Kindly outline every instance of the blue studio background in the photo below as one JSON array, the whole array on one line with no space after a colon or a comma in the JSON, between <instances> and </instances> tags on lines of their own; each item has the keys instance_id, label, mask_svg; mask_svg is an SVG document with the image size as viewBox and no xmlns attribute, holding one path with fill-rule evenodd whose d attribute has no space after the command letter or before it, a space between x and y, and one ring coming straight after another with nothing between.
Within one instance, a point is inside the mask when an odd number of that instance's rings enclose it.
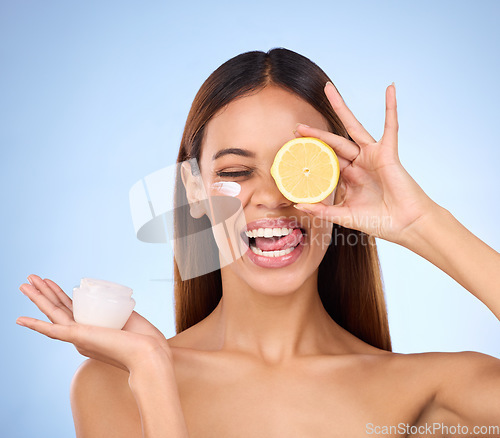
<instances>
[{"instance_id":1,"label":"blue studio background","mask_svg":"<svg viewBox=\"0 0 500 438\"><path fill-rule=\"evenodd\" d=\"M82 277L103 278L133 287L138 311L170 337L174 335L171 249L165 244L146 244L135 238L129 206L129 190L136 181L161 168L174 163L189 106L202 82L221 63L241 52L283 46L309 57L328 73L355 115L377 140L383 132L386 87L395 80L399 109L401 163L432 198L450 211L470 230L498 251L500 247L499 214L500 152L498 142L500 55L500 3L493 1L340 1L226 2L144 2L122 1L86 2L3 0L0 4L0 123L1 171L0 260L2 300L0 326L2 334L0 432L3 437L74 437L68 390L74 372L83 359L71 345L53 340L14 324L18 315L41 317L41 312L17 289L31 272L54 280L69 293ZM500 328L497 320L483 304L435 266L404 248L378 240L395 352L474 350L500 357Z\"/></svg>"}]
</instances>

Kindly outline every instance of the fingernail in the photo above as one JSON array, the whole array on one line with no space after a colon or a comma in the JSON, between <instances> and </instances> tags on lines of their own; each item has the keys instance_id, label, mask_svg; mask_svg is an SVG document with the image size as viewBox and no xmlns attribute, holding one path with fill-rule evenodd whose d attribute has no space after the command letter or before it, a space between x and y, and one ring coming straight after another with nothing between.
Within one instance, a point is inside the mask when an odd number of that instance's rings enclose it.
<instances>
[{"instance_id":1,"label":"fingernail","mask_svg":"<svg viewBox=\"0 0 500 438\"><path fill-rule=\"evenodd\" d=\"M17 320L16 319L16 324L20 325L21 326L26 327L25 324L24 325L21 321Z\"/></svg>"},{"instance_id":2,"label":"fingernail","mask_svg":"<svg viewBox=\"0 0 500 438\"><path fill-rule=\"evenodd\" d=\"M333 85L333 83L331 81L327 81L325 85L325 87L329 85L329 83L332 87Z\"/></svg>"},{"instance_id":3,"label":"fingernail","mask_svg":"<svg viewBox=\"0 0 500 438\"><path fill-rule=\"evenodd\" d=\"M305 127L309 128L311 126L301 123L297 123L295 126L294 130L291 132L295 133L297 130L299 126Z\"/></svg>"},{"instance_id":4,"label":"fingernail","mask_svg":"<svg viewBox=\"0 0 500 438\"><path fill-rule=\"evenodd\" d=\"M31 276L28 276L27 278L30 284L33 285L33 280L32 282Z\"/></svg>"},{"instance_id":5,"label":"fingernail","mask_svg":"<svg viewBox=\"0 0 500 438\"><path fill-rule=\"evenodd\" d=\"M313 210L312 212L311 210L306 208L306 207L295 204L294 207L299 210L302 211L306 212L307 213L313 214Z\"/></svg>"},{"instance_id":6,"label":"fingernail","mask_svg":"<svg viewBox=\"0 0 500 438\"><path fill-rule=\"evenodd\" d=\"M391 82L393 83L390 85L393 85L395 89L395 82Z\"/></svg>"}]
</instances>

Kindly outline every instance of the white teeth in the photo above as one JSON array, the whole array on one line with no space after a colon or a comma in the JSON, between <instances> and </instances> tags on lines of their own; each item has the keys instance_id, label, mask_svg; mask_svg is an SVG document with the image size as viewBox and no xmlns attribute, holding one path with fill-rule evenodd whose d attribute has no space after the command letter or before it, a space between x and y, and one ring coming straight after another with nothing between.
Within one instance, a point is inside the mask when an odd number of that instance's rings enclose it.
<instances>
[{"instance_id":1,"label":"white teeth","mask_svg":"<svg viewBox=\"0 0 500 438\"><path fill-rule=\"evenodd\" d=\"M277 228L262 228L254 229L249 231L245 231L246 236L250 238L263 237L268 238L285 236L292 233L295 229L285 227L281 228L275 227ZM251 243L250 248L254 253L258 255L272 258L273 257L281 257L291 253L296 247L291 247L283 250L263 251Z\"/></svg>"},{"instance_id":2,"label":"white teeth","mask_svg":"<svg viewBox=\"0 0 500 438\"><path fill-rule=\"evenodd\" d=\"M268 238L273 237L279 237L287 235L293 233L293 228L260 228L249 231L245 231L246 236L251 238L260 237L264 237Z\"/></svg>"},{"instance_id":3,"label":"white teeth","mask_svg":"<svg viewBox=\"0 0 500 438\"><path fill-rule=\"evenodd\" d=\"M292 252L295 248L296 247L291 247L284 250L267 251L263 251L256 247L251 245L250 248L255 254L268 257L280 257L288 254Z\"/></svg>"},{"instance_id":4,"label":"white teeth","mask_svg":"<svg viewBox=\"0 0 500 438\"><path fill-rule=\"evenodd\" d=\"M273 236L273 229L271 228L265 228L264 231L264 237L268 238Z\"/></svg>"}]
</instances>

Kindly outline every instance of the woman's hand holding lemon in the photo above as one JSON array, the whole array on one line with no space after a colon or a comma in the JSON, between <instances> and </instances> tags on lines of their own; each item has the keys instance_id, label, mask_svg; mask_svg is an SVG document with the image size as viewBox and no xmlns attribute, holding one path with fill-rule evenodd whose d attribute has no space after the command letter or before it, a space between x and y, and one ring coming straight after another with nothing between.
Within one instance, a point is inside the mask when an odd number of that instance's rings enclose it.
<instances>
[{"instance_id":1,"label":"woman's hand holding lemon","mask_svg":"<svg viewBox=\"0 0 500 438\"><path fill-rule=\"evenodd\" d=\"M325 87L325 93L335 111L343 123L353 141L332 133L304 125L297 125L296 136L304 136L315 137L330 145L339 158L340 176L336 197L340 202L334 205L299 203L296 207L313 215L351 229L356 229L377 237L398 243L402 242L405 234L413 225L433 211L438 205L431 200L401 165L398 155L398 131L397 108L394 84L390 85L386 91L386 112L384 132L382 138L376 142L351 112L334 86L329 81Z\"/></svg>"},{"instance_id":2,"label":"woman's hand holding lemon","mask_svg":"<svg viewBox=\"0 0 500 438\"><path fill-rule=\"evenodd\" d=\"M329 82L325 87L325 93L352 140L323 130L299 124L296 128L296 137L313 137L323 141L333 149L337 156L340 176L334 205L328 205L309 194L303 198L294 206L324 220L402 245L423 257L449 275L486 305L500 320L500 301L496 292L498 288L500 259L499 254L464 227L450 212L431 200L401 165L398 155L398 125L395 86L391 85L386 90L386 112L383 136L376 142L350 111L333 85ZM304 174L309 162L315 163L307 149L314 149L306 144L303 154L303 166L295 166L295 172ZM275 178L277 168L287 168L279 163L279 152L273 165ZM319 198L324 200L328 195L325 190ZM291 184L291 192L300 186ZM285 172L284 182L290 181ZM330 160L331 165L335 168L335 160ZM282 191L292 202L297 202ZM312 143L305 138L303 144Z\"/></svg>"}]
</instances>

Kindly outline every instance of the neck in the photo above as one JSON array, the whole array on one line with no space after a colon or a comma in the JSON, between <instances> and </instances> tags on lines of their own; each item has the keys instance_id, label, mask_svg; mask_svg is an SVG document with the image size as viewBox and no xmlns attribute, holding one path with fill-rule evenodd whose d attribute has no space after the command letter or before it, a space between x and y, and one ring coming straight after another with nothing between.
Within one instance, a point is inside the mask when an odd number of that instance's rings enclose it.
<instances>
[{"instance_id":1,"label":"neck","mask_svg":"<svg viewBox=\"0 0 500 438\"><path fill-rule=\"evenodd\" d=\"M298 356L343 353L348 351L347 332L335 323L324 308L318 292L317 271L296 290L279 295L270 295L254 290L233 276L222 273L223 296L214 312L208 317L213 325L216 343L221 350L242 352L255 356L268 363L280 363Z\"/></svg>"}]
</instances>

